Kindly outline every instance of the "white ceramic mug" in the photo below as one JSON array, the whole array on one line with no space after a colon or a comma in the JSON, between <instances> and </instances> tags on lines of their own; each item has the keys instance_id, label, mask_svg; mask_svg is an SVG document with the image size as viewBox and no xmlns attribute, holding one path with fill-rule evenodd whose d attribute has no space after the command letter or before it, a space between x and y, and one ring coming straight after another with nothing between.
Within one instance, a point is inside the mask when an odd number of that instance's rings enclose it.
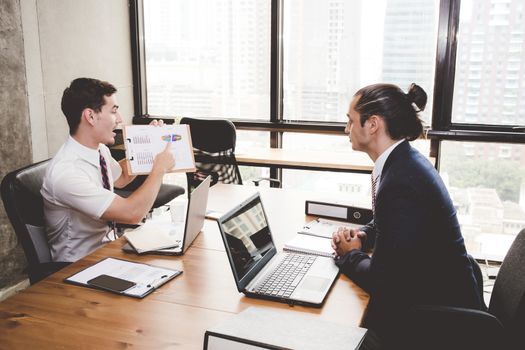
<instances>
[{"instance_id":1,"label":"white ceramic mug","mask_svg":"<svg viewBox=\"0 0 525 350\"><path fill-rule=\"evenodd\" d=\"M173 223L179 223L184 222L186 213L187 201L188 200L175 200L170 203L170 205L171 219Z\"/></svg>"}]
</instances>

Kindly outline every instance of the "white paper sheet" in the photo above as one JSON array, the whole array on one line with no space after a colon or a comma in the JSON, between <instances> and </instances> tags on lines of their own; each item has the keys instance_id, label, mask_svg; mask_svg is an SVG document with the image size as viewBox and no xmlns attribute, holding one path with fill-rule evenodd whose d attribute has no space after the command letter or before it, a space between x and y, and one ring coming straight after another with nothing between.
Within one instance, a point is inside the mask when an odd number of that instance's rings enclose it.
<instances>
[{"instance_id":1,"label":"white paper sheet","mask_svg":"<svg viewBox=\"0 0 525 350\"><path fill-rule=\"evenodd\" d=\"M174 124L172 125L157 126L145 125L130 125L124 126L124 142L126 149L126 156L129 161L131 174L146 174L150 172L156 155L164 150L166 146L166 142L171 141L171 150L175 159L175 166L171 172L184 171L195 171L195 165L191 140L191 135L189 131L189 126L185 125Z\"/></svg>"},{"instance_id":2,"label":"white paper sheet","mask_svg":"<svg viewBox=\"0 0 525 350\"><path fill-rule=\"evenodd\" d=\"M175 274L180 273L177 270L167 269L159 267L112 258L106 258L98 263L89 267L66 279L69 281L79 283L84 285L88 285L88 281L103 274L134 282L137 284L123 293L127 295L140 297L147 293L150 289L158 287Z\"/></svg>"}]
</instances>

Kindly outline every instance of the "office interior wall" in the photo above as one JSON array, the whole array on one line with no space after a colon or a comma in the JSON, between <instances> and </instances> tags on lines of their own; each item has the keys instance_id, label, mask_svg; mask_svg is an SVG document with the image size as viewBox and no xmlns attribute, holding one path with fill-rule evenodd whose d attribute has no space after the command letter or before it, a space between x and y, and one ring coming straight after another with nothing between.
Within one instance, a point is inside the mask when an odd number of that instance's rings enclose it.
<instances>
[{"instance_id":1,"label":"office interior wall","mask_svg":"<svg viewBox=\"0 0 525 350\"><path fill-rule=\"evenodd\" d=\"M69 129L60 108L60 101L64 89L77 77L90 77L108 81L118 88L117 98L122 116L125 122L131 123L133 108L133 94L128 0L22 0L21 4L24 38L28 92L32 131L34 161L46 159L53 156L68 136Z\"/></svg>"},{"instance_id":2,"label":"office interior wall","mask_svg":"<svg viewBox=\"0 0 525 350\"><path fill-rule=\"evenodd\" d=\"M0 134L0 174L1 178L10 171L31 163L32 158L28 103L27 96L22 28L19 0L1 0L0 5ZM24 279L23 272L26 263L24 255L4 210L3 206L0 206L0 301L3 287L15 285Z\"/></svg>"},{"instance_id":3,"label":"office interior wall","mask_svg":"<svg viewBox=\"0 0 525 350\"><path fill-rule=\"evenodd\" d=\"M131 123L133 108L133 94L128 0L0 0L0 103L1 107L0 122L1 137L0 148L2 156L0 163L0 176L4 176L7 172L53 156L67 137L69 130L60 108L60 100L64 89L76 77L91 77L109 81L118 88L117 98L124 122ZM2 292L25 277L22 272L26 261L2 206L1 205L0 213L0 301Z\"/></svg>"}]
</instances>

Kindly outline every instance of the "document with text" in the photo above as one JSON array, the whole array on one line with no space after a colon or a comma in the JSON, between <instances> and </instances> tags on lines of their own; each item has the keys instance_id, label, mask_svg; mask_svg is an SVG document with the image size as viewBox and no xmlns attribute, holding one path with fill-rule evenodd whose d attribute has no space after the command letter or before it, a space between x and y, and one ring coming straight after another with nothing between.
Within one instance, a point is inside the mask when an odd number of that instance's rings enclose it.
<instances>
[{"instance_id":1,"label":"document with text","mask_svg":"<svg viewBox=\"0 0 525 350\"><path fill-rule=\"evenodd\" d=\"M188 125L173 124L173 125L154 126L150 125L126 125L123 129L124 142L126 150L126 157L129 161L129 171L131 175L150 174L154 160L156 155L164 150L167 142L170 142L171 151L175 159L175 167L169 172L191 172L196 170L190 131Z\"/></svg>"},{"instance_id":2,"label":"document with text","mask_svg":"<svg viewBox=\"0 0 525 350\"><path fill-rule=\"evenodd\" d=\"M333 233L337 231L339 227L350 229L358 229L363 226L358 224L347 222L333 220L323 219L320 218L312 221L303 226L297 233L308 235L321 237L326 238L332 239Z\"/></svg>"},{"instance_id":3,"label":"document with text","mask_svg":"<svg viewBox=\"0 0 525 350\"><path fill-rule=\"evenodd\" d=\"M168 281L174 278L182 273L182 271L119 259L113 258L105 258L97 263L86 268L64 280L66 282L83 286L92 286L90 282L97 277L102 276L112 277L121 281L133 283L130 288L119 292L115 290L116 293L133 297L142 298L155 290Z\"/></svg>"}]
</instances>

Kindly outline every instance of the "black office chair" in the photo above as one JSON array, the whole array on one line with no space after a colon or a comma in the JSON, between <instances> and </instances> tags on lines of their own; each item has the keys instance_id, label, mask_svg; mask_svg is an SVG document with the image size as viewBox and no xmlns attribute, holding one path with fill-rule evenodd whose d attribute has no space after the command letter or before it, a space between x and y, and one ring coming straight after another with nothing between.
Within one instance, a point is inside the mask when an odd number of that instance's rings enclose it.
<instances>
[{"instance_id":1,"label":"black office chair","mask_svg":"<svg viewBox=\"0 0 525 350\"><path fill-rule=\"evenodd\" d=\"M236 137L236 130L234 124L230 121L226 119L201 119L185 117L181 119L180 124L186 124L190 126L190 130L194 152L197 171L193 173L187 173L188 194L195 188L210 174L212 179L211 186L217 183L236 184L243 184L242 179L235 155ZM276 183L280 183L278 180L266 178L252 180L257 187L262 180L267 180Z\"/></svg>"},{"instance_id":2,"label":"black office chair","mask_svg":"<svg viewBox=\"0 0 525 350\"><path fill-rule=\"evenodd\" d=\"M401 334L403 348L416 349L525 349L525 228L517 236L506 256L501 266L493 288L488 311L482 311L456 307L421 305L414 307L408 315L406 324L401 327L406 331Z\"/></svg>"},{"instance_id":3,"label":"black office chair","mask_svg":"<svg viewBox=\"0 0 525 350\"><path fill-rule=\"evenodd\" d=\"M25 254L28 263L27 272L31 285L70 264L69 262L53 262L51 259L50 249L48 245L44 227L43 200L40 194L40 190L42 185L45 172L49 160L33 164L7 174L2 181L1 186L1 194L6 212Z\"/></svg>"},{"instance_id":4,"label":"black office chair","mask_svg":"<svg viewBox=\"0 0 525 350\"><path fill-rule=\"evenodd\" d=\"M181 186L162 183L152 208L157 208L162 206L168 203L172 200L181 195L185 193L185 189ZM133 181L126 186L120 189L118 188L114 188L114 192L120 196L126 198L130 196L133 192L141 186L148 176L144 175L137 175Z\"/></svg>"}]
</instances>

